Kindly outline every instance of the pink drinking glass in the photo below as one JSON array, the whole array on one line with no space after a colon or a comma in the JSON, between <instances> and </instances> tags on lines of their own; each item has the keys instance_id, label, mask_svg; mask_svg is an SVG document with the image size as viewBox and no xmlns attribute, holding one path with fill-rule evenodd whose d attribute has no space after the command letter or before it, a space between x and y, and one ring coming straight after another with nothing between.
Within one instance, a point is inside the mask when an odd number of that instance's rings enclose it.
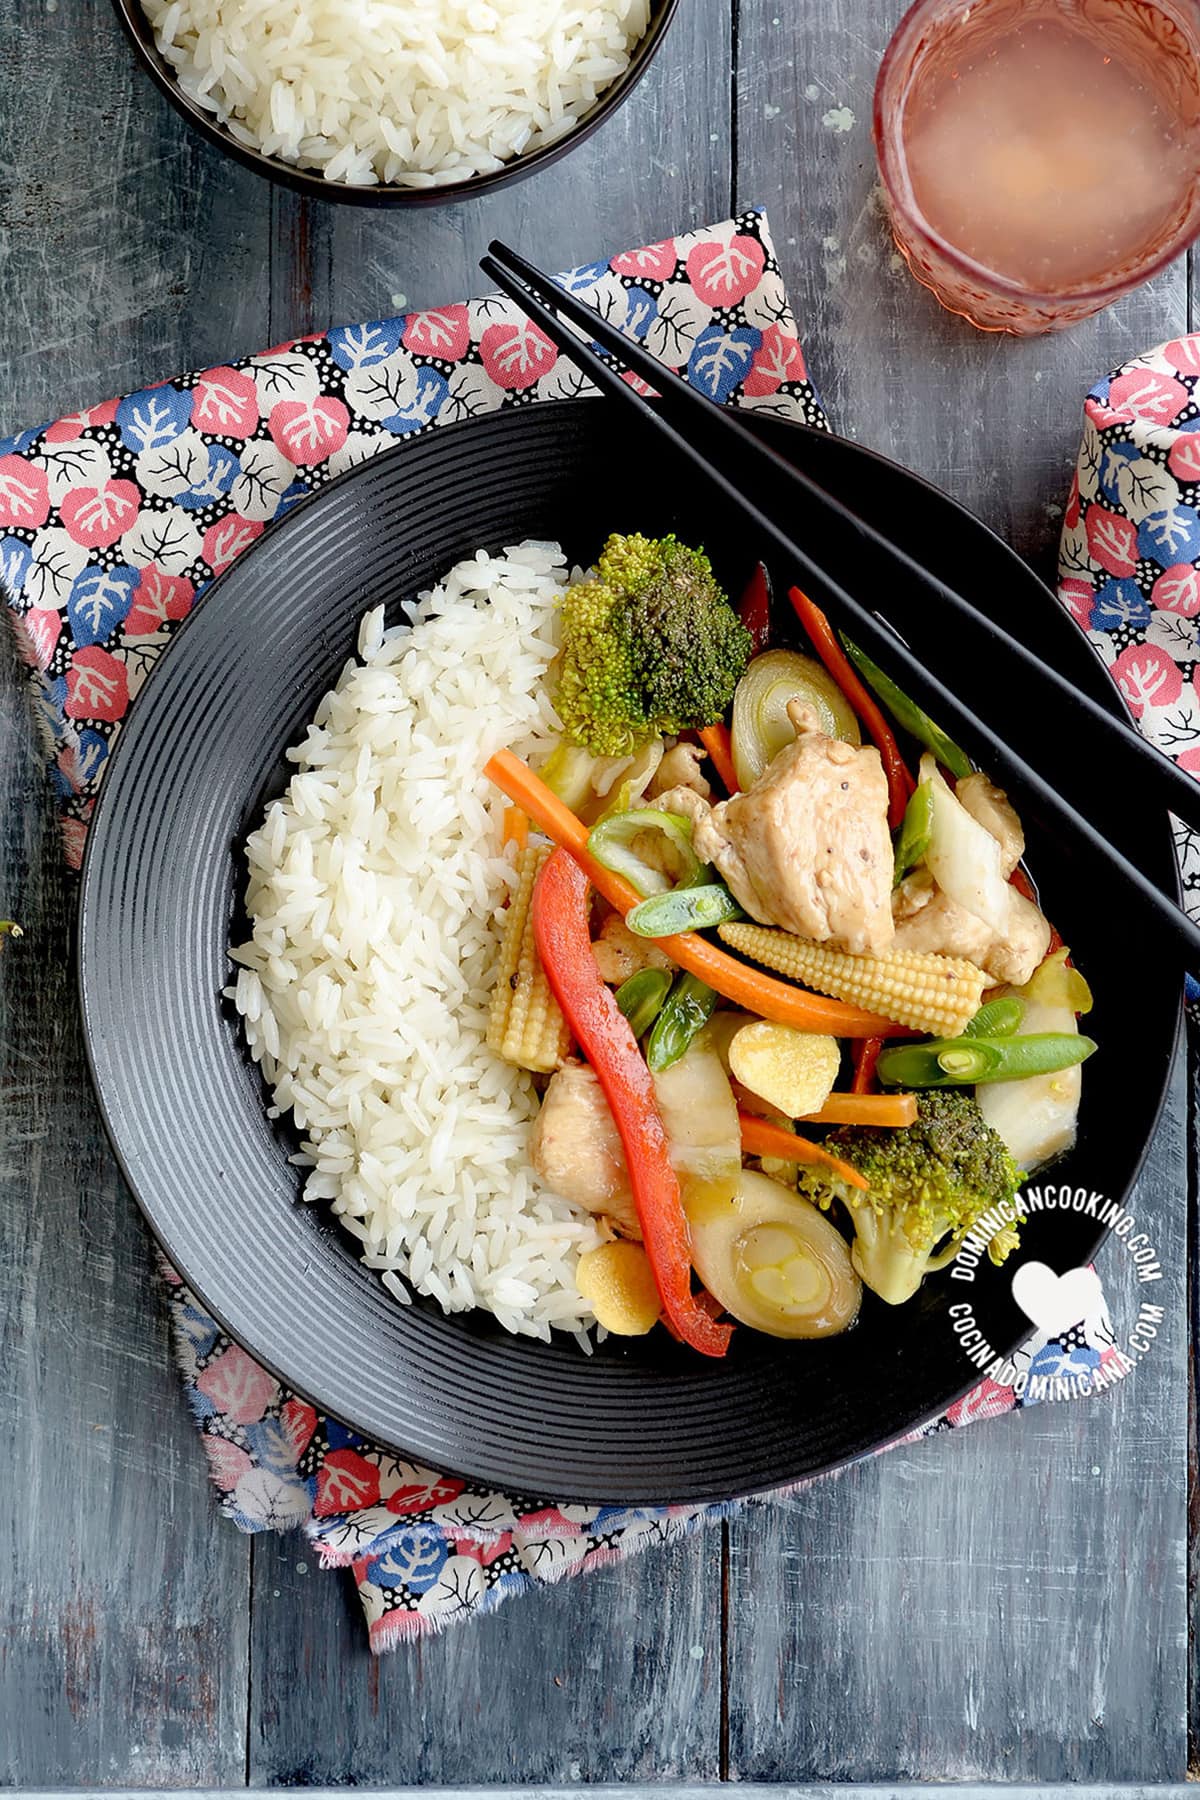
<instances>
[{"instance_id":1,"label":"pink drinking glass","mask_svg":"<svg viewBox=\"0 0 1200 1800\"><path fill-rule=\"evenodd\" d=\"M1063 287L1059 292L1040 292L979 262L942 236L921 212L908 170L903 131L905 109L919 81L954 32L983 50L1029 13L1029 0L916 0L902 19L883 57L874 94L873 133L894 238L913 275L947 308L982 329L1028 336L1061 328L1097 312L1165 267L1200 233L1200 3L1196 0L1044 0L1039 12L1056 15L1105 49L1116 49L1133 70L1144 70L1195 147L1195 166L1188 191L1153 240L1108 271L1103 282ZM1096 180L1103 183L1103 167L1097 166Z\"/></svg>"}]
</instances>

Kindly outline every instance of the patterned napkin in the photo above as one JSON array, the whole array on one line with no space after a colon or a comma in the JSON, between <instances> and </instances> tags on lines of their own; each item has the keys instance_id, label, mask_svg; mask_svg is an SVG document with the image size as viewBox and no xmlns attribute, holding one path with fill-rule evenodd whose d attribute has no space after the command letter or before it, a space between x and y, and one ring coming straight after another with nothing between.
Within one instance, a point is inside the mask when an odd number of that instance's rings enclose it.
<instances>
[{"instance_id":1,"label":"patterned napkin","mask_svg":"<svg viewBox=\"0 0 1200 1800\"><path fill-rule=\"evenodd\" d=\"M580 373L504 300L488 298L294 340L239 362L171 380L0 442L0 578L24 656L61 806L67 858L78 867L95 795L120 724L151 666L213 578L305 494L404 436L487 411L588 392ZM283 1388L219 1330L173 1272L164 1267L179 1363L225 1514L244 1531L304 1527L326 1565L352 1568L375 1651L493 1608L510 1595L678 1537L727 1509L596 1507L509 1496L405 1462L368 1443ZM1200 607L1200 525L1186 453L1168 445L1161 413L1148 415L1143 448L1125 384L1089 401L1089 431L1108 433L1110 468L1089 468L1064 533L1064 598L1105 649L1123 686L1136 685L1156 733L1173 729L1165 715L1197 721L1194 658L1179 655L1180 636ZM826 427L806 369L764 215L752 211L719 225L587 265L562 278L714 399ZM1103 1308L1067 1341L1033 1336L1020 1359L1034 1375L1074 1374L1102 1363L1114 1338ZM915 1438L1030 1404L987 1379ZM1171 515L1169 557L1151 577L1157 515L1126 524L1120 496L1146 499L1149 468ZM1185 434L1200 425L1191 397L1192 375L1153 391L1178 395Z\"/></svg>"}]
</instances>

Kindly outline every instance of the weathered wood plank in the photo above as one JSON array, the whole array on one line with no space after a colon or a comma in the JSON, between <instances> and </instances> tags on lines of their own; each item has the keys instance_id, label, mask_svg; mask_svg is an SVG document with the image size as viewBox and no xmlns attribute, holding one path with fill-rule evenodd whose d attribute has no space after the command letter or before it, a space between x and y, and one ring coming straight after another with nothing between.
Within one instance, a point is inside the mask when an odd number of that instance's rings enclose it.
<instances>
[{"instance_id":1,"label":"weathered wood plank","mask_svg":"<svg viewBox=\"0 0 1200 1800\"><path fill-rule=\"evenodd\" d=\"M720 1537L713 1535L504 1607L495 1617L368 1666L353 1596L290 1545L255 1544L251 1782L375 1782L404 1773L421 1781L586 1780L717 1776L720 1731ZM550 267L562 267L724 215L729 206L729 0L690 0L645 83L609 127L564 163L480 204L390 217L278 198L274 244L273 335L469 296L480 289L477 261L491 236L505 236Z\"/></svg>"},{"instance_id":2,"label":"weathered wood plank","mask_svg":"<svg viewBox=\"0 0 1200 1800\"><path fill-rule=\"evenodd\" d=\"M267 317L269 188L203 143L185 126L135 65L108 0L75 0L49 14L40 0L10 0L0 13L0 59L6 102L0 113L0 294L5 329L0 354L0 433L14 431L151 381L263 347Z\"/></svg>"},{"instance_id":3,"label":"weathered wood plank","mask_svg":"<svg viewBox=\"0 0 1200 1800\"><path fill-rule=\"evenodd\" d=\"M713 1786L657 1784L652 1786L522 1787L443 1788L417 1787L360 1790L362 1800L492 1800L712 1800ZM1185 1784L1133 1785L1042 1784L1035 1787L998 1784L975 1786L944 1784L937 1790L956 1800L1189 1800L1195 1790ZM800 1786L741 1784L737 1792L747 1800L908 1800L927 1786L830 1784ZM74 1794L104 1791L108 1800L167 1800L162 1790L78 1790ZM310 1789L311 1800L333 1800L343 1789ZM52 1794L24 1791L21 1800L56 1800ZM194 1800L220 1800L216 1790L194 1792Z\"/></svg>"},{"instance_id":4,"label":"weathered wood plank","mask_svg":"<svg viewBox=\"0 0 1200 1800\"><path fill-rule=\"evenodd\" d=\"M416 1783L666 1780L716 1778L720 1696L720 1532L716 1529L692 1540L507 1603L494 1615L372 1662L366 1650L361 1616L348 1577L321 1572L297 1539L259 1538L255 1544L249 1773L252 1786L379 1783L397 1777Z\"/></svg>"},{"instance_id":5,"label":"weathered wood plank","mask_svg":"<svg viewBox=\"0 0 1200 1800\"><path fill-rule=\"evenodd\" d=\"M147 1237L105 1142L84 1069L68 950L72 886L65 875L11 640L0 626L0 906L23 919L26 939L0 962L0 1429L9 1454L9 1476L0 1487L0 1783L199 1783L243 1779L249 1546L217 1518L171 1362ZM135 69L106 0L82 0L51 15L30 0L13 0L0 17L0 60L8 103L0 112L0 304L5 320L0 430L16 429L173 371L261 344L267 327L266 191L196 142Z\"/></svg>"},{"instance_id":6,"label":"weathered wood plank","mask_svg":"<svg viewBox=\"0 0 1200 1800\"><path fill-rule=\"evenodd\" d=\"M0 626L0 907L21 919L26 937L0 957L0 1432L9 1472L0 1489L0 1784L100 1781L187 1785L239 1780L244 1760L249 1545L215 1516L202 1461L172 1366L148 1237L106 1145L84 1068L68 943L73 890L64 869L9 634Z\"/></svg>"}]
</instances>

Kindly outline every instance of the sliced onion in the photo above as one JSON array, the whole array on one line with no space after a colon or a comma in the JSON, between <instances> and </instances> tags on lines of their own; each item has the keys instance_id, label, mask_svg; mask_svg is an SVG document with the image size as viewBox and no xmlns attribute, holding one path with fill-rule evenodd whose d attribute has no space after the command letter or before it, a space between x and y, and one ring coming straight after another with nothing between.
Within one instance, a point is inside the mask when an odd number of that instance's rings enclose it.
<instances>
[{"instance_id":1,"label":"sliced onion","mask_svg":"<svg viewBox=\"0 0 1200 1800\"><path fill-rule=\"evenodd\" d=\"M796 733L787 713L788 702L796 699L814 708L825 734L857 745L862 740L857 718L832 677L817 660L788 650L775 650L754 658L735 691L731 731L735 773L744 792L760 777L778 752L795 739Z\"/></svg>"}]
</instances>

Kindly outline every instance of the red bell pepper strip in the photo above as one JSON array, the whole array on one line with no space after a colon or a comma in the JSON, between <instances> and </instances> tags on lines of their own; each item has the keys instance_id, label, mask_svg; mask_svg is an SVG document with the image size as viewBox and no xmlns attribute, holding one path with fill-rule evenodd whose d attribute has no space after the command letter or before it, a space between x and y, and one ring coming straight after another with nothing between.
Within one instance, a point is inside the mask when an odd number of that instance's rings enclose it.
<instances>
[{"instance_id":1,"label":"red bell pepper strip","mask_svg":"<svg viewBox=\"0 0 1200 1800\"><path fill-rule=\"evenodd\" d=\"M867 1094L872 1092L875 1086L875 1071L877 1062L885 1041L882 1037L874 1036L857 1041L854 1051L854 1071L850 1092L857 1094Z\"/></svg>"},{"instance_id":2,"label":"red bell pepper strip","mask_svg":"<svg viewBox=\"0 0 1200 1800\"><path fill-rule=\"evenodd\" d=\"M862 723L880 752L889 792L889 825L895 830L900 824L915 784L902 758L894 735L875 699L860 679L823 612L798 588L789 589L789 598L817 654Z\"/></svg>"},{"instance_id":3,"label":"red bell pepper strip","mask_svg":"<svg viewBox=\"0 0 1200 1800\"><path fill-rule=\"evenodd\" d=\"M718 1358L726 1353L732 1328L717 1324L693 1297L691 1282L690 1235L677 1177L671 1163L667 1135L657 1108L652 1078L629 1025L598 973L590 941L587 876L567 851L557 848L546 861L534 889L532 909L536 947L551 987L574 1036L600 1082L621 1138L643 1238L666 1318L684 1342L704 1354Z\"/></svg>"},{"instance_id":4,"label":"red bell pepper strip","mask_svg":"<svg viewBox=\"0 0 1200 1800\"><path fill-rule=\"evenodd\" d=\"M751 636L751 657L759 655L768 647L770 636L771 610L771 593L769 576L765 565L759 562L745 589L738 607L739 619Z\"/></svg>"},{"instance_id":5,"label":"red bell pepper strip","mask_svg":"<svg viewBox=\"0 0 1200 1800\"><path fill-rule=\"evenodd\" d=\"M729 731L723 722L718 722L698 730L698 736L729 795L739 793L739 785L734 767L732 749Z\"/></svg>"}]
</instances>

